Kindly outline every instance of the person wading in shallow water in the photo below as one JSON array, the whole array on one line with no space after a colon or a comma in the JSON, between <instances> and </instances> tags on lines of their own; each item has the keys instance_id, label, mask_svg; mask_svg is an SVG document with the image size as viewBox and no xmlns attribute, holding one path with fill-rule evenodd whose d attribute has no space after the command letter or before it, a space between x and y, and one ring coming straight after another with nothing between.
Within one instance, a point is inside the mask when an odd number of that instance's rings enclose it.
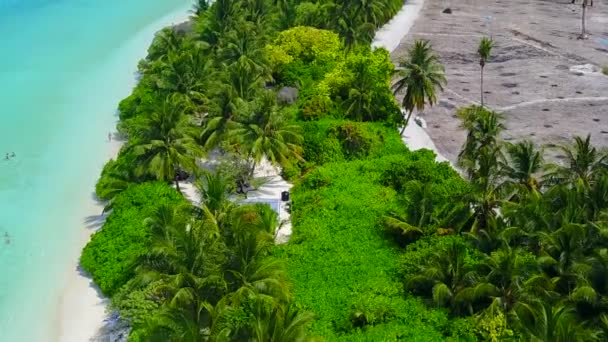
<instances>
[{"instance_id":1,"label":"person wading in shallow water","mask_svg":"<svg viewBox=\"0 0 608 342\"><path fill-rule=\"evenodd\" d=\"M5 240L5 244L9 245L11 243L10 234L9 236L8 232L5 232L4 236Z\"/></svg>"}]
</instances>

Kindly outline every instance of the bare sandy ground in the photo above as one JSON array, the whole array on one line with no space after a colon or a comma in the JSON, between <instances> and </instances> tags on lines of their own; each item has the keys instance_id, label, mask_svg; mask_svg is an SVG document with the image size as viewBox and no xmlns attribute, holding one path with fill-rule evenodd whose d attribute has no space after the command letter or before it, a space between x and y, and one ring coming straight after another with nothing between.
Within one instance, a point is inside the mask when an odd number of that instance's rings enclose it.
<instances>
[{"instance_id":1,"label":"bare sandy ground","mask_svg":"<svg viewBox=\"0 0 608 342\"><path fill-rule=\"evenodd\" d=\"M479 66L476 51L481 36L492 36L496 44L485 72L485 101L489 107L504 114L507 129L503 136L507 140L530 139L537 144L553 146L568 143L573 135L591 135L595 145L608 147L608 78L599 71L603 65L608 65L608 4L599 0L588 10L587 27L590 35L588 40L579 40L581 5L571 5L569 0L500 0L490 1L472 0L454 1L426 0L420 15L407 35L393 53L394 60L406 55L408 46L416 39L429 39L445 66L448 84L437 105L421 114L428 123L427 131L442 155L454 162L465 137L455 116L456 108L479 102L480 97ZM591 64L598 72L584 73L576 71L573 66ZM548 149L549 157L558 157L556 150ZM453 14L443 14L442 10L449 6Z\"/></svg>"}]
</instances>

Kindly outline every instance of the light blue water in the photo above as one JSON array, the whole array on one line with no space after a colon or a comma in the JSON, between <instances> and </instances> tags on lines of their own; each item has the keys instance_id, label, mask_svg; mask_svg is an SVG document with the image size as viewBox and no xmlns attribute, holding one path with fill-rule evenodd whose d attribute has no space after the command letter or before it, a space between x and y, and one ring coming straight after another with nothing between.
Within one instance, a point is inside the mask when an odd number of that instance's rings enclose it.
<instances>
[{"instance_id":1,"label":"light blue water","mask_svg":"<svg viewBox=\"0 0 608 342\"><path fill-rule=\"evenodd\" d=\"M137 60L144 56L154 31L172 22L167 17L186 12L191 0L0 0L0 341L48 341L54 339L59 301L67 270L80 251L87 212L90 208L92 192L100 168L108 157L107 133L115 127L115 109L119 100L128 95L132 86ZM4 160L5 152L16 152L16 158ZM4 233L10 234L10 244L5 241Z\"/></svg>"}]
</instances>

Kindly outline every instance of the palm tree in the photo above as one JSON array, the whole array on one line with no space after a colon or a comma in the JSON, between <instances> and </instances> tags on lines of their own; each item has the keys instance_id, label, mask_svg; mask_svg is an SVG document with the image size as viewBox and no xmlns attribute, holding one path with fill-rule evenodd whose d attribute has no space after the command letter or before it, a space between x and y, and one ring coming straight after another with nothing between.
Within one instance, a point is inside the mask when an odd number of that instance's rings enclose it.
<instances>
[{"instance_id":1,"label":"palm tree","mask_svg":"<svg viewBox=\"0 0 608 342\"><path fill-rule=\"evenodd\" d=\"M346 115L359 121L368 120L373 120L373 113L375 109L372 107L374 80L371 76L368 70L368 66L362 61L357 61L353 68L353 76L356 81L350 90L347 98L344 103L346 107Z\"/></svg>"},{"instance_id":2,"label":"palm tree","mask_svg":"<svg viewBox=\"0 0 608 342\"><path fill-rule=\"evenodd\" d=\"M581 20L581 34L578 39L587 39L588 37L586 30L586 15L587 7L589 6L593 6L593 0L581 0L582 11ZM576 0L572 0L571 4L573 4L577 1Z\"/></svg>"},{"instance_id":3,"label":"palm tree","mask_svg":"<svg viewBox=\"0 0 608 342\"><path fill-rule=\"evenodd\" d=\"M500 147L499 136L504 127L499 114L479 106L473 106L460 109L457 114L462 120L462 127L468 131L464 146L458 156L458 163L465 171L471 181L473 190L468 197L474 212L474 220L471 230L474 234L478 231L484 234L494 235L492 231L488 230L492 227L490 223L496 215L496 209L504 198L504 188L501 183L502 177L500 173L499 165L504 164L504 156Z\"/></svg>"},{"instance_id":4,"label":"palm tree","mask_svg":"<svg viewBox=\"0 0 608 342\"><path fill-rule=\"evenodd\" d=\"M208 10L205 13L206 24L201 34L201 40L209 43L211 47L217 48L221 36L236 26L236 18L238 18L240 13L239 2L232 0L215 0Z\"/></svg>"},{"instance_id":5,"label":"palm tree","mask_svg":"<svg viewBox=\"0 0 608 342\"><path fill-rule=\"evenodd\" d=\"M528 283L539 285L534 278L539 271L535 256L522 250L511 248L507 246L492 253L483 260L480 272L484 273L483 280L472 289L475 293L475 297L481 297L488 296L494 300L492 304L502 312L510 312L515 305L525 294Z\"/></svg>"},{"instance_id":6,"label":"palm tree","mask_svg":"<svg viewBox=\"0 0 608 342\"><path fill-rule=\"evenodd\" d=\"M226 178L220 172L206 172L202 178L197 181L197 188L201 194L202 201L201 206L203 218L207 224L215 228L217 232L224 232L227 228L226 226L229 222L229 217L236 205L230 198L233 188Z\"/></svg>"},{"instance_id":7,"label":"palm tree","mask_svg":"<svg viewBox=\"0 0 608 342\"><path fill-rule=\"evenodd\" d=\"M539 262L546 274L552 278L552 282L556 285L556 290L563 294L569 294L576 286L581 273L578 270L580 263L584 261L583 257L585 250L592 247L589 237L589 229L583 225L570 223L553 232L539 232L542 250Z\"/></svg>"},{"instance_id":8,"label":"palm tree","mask_svg":"<svg viewBox=\"0 0 608 342\"><path fill-rule=\"evenodd\" d=\"M481 101L481 106L484 107L484 90L483 86L484 82L484 68L486 64L490 57L491 51L494 45L492 38L483 37L480 42L478 48L477 52L480 58L479 62L481 69L480 77Z\"/></svg>"},{"instance_id":9,"label":"palm tree","mask_svg":"<svg viewBox=\"0 0 608 342\"><path fill-rule=\"evenodd\" d=\"M360 17L355 16L348 12L344 5L343 6L337 5L333 5L329 10L329 14L332 18L336 18L331 26L332 29L338 33L342 38L344 45L349 52L358 45L368 45L373 39L376 27L373 23L362 21Z\"/></svg>"},{"instance_id":10,"label":"palm tree","mask_svg":"<svg viewBox=\"0 0 608 342\"><path fill-rule=\"evenodd\" d=\"M151 62L155 61L169 53L173 53L177 52L180 48L183 41L183 36L171 27L167 27L156 33L153 41L151 45L148 50L148 55L146 58L147 65Z\"/></svg>"},{"instance_id":11,"label":"palm tree","mask_svg":"<svg viewBox=\"0 0 608 342\"><path fill-rule=\"evenodd\" d=\"M301 144L303 141L299 126L289 123L281 113L279 113L275 95L271 92L267 92L258 102L257 107L241 125L230 134L241 145L241 149L253 163L251 170L251 175L253 175L257 163L261 161L264 156L272 163L276 165L293 158L297 159L301 159Z\"/></svg>"},{"instance_id":12,"label":"palm tree","mask_svg":"<svg viewBox=\"0 0 608 342\"><path fill-rule=\"evenodd\" d=\"M279 216L278 214L270 205L262 203L256 203L255 206L256 216L252 223L257 230L268 233L276 237L277 232L280 227Z\"/></svg>"},{"instance_id":13,"label":"palm tree","mask_svg":"<svg viewBox=\"0 0 608 342\"><path fill-rule=\"evenodd\" d=\"M514 317L518 325L529 341L549 341L556 342L585 341L594 340L591 332L581 327L577 322L574 308L563 303L552 304L544 299L527 303L521 302L517 303L514 310Z\"/></svg>"},{"instance_id":14,"label":"palm tree","mask_svg":"<svg viewBox=\"0 0 608 342\"><path fill-rule=\"evenodd\" d=\"M162 104L146 117L136 138L130 147L136 157L137 165L136 169L139 174L149 174L154 176L159 180L175 182L176 189L180 191L177 171L182 168L191 171L196 169L195 159L202 154L200 146L196 143L190 117L184 114L186 110L185 101L180 96L174 95L166 98Z\"/></svg>"},{"instance_id":15,"label":"palm tree","mask_svg":"<svg viewBox=\"0 0 608 342\"><path fill-rule=\"evenodd\" d=\"M526 190L526 192L536 191L540 191L540 182L536 176L543 169L543 150L536 150L532 142L527 140L514 144L507 144L507 151L509 158L509 162L501 164L501 173L508 178L506 185Z\"/></svg>"},{"instance_id":16,"label":"palm tree","mask_svg":"<svg viewBox=\"0 0 608 342\"><path fill-rule=\"evenodd\" d=\"M408 123L414 109L421 111L424 109L426 104L431 106L435 104L437 100L437 89L443 90L443 86L447 83L444 73L444 68L438 61L439 57L433 52L430 43L424 40L416 40L409 51L408 59L398 62L401 69L399 73L401 77L392 87L395 95L405 90L405 94L402 103L403 108L408 112L402 133Z\"/></svg>"},{"instance_id":17,"label":"palm tree","mask_svg":"<svg viewBox=\"0 0 608 342\"><path fill-rule=\"evenodd\" d=\"M255 28L252 23L245 23L242 29L235 31L230 31L222 38L218 52L218 56L223 63L228 66L238 62L244 63L264 74L267 79L270 75L269 67L265 58L266 54L262 42L261 38L254 30Z\"/></svg>"},{"instance_id":18,"label":"palm tree","mask_svg":"<svg viewBox=\"0 0 608 342\"><path fill-rule=\"evenodd\" d=\"M573 187L579 180L587 188L593 185L608 169L608 155L603 154L594 147L590 141L590 134L584 139L578 136L575 137L575 142L573 146L562 146L561 149L565 155L565 166L555 164L549 166L551 172L546 175L547 181L551 184L568 184Z\"/></svg>"},{"instance_id":19,"label":"palm tree","mask_svg":"<svg viewBox=\"0 0 608 342\"><path fill-rule=\"evenodd\" d=\"M473 284L475 273L471 266L466 262L467 248L463 242L459 241L450 241L445 247L434 252L425 264L419 266L417 274L409 279L406 283L406 287L415 292L426 292L431 288L431 297L434 303L439 306L448 307L457 312L467 311L472 312L471 303L474 298L467 289Z\"/></svg>"},{"instance_id":20,"label":"palm tree","mask_svg":"<svg viewBox=\"0 0 608 342\"><path fill-rule=\"evenodd\" d=\"M209 76L211 73L211 61L206 58L206 47L201 44L197 44L182 51L174 52L170 52L164 55L155 63L150 66L149 76L154 82L156 87L164 93L178 93L186 96L189 101L197 107L202 106L207 100L206 96L207 92Z\"/></svg>"},{"instance_id":21,"label":"palm tree","mask_svg":"<svg viewBox=\"0 0 608 342\"><path fill-rule=\"evenodd\" d=\"M285 307L284 305L269 309L260 303L256 303L253 315L252 330L252 341L261 342L271 341L276 342L301 342L312 341L313 339L307 336L307 328L315 317L309 312L302 311L292 306Z\"/></svg>"},{"instance_id":22,"label":"palm tree","mask_svg":"<svg viewBox=\"0 0 608 342\"><path fill-rule=\"evenodd\" d=\"M498 162L502 157L499 148L499 143L498 139L500 134L504 128L501 115L495 112L491 111L479 106L472 106L459 109L457 114L462 121L462 127L467 130L467 137L464 145L458 156L458 164L465 169L470 179L474 179L483 176L488 177L498 170ZM482 168L480 156L483 152L487 158L499 157L493 162L489 161L484 165L488 168Z\"/></svg>"},{"instance_id":23,"label":"palm tree","mask_svg":"<svg viewBox=\"0 0 608 342\"><path fill-rule=\"evenodd\" d=\"M229 132L237 127L244 105L244 101L237 95L235 91L230 85L223 84L213 85L217 89L212 96L212 100L209 105L209 112L203 121L203 128L200 136L200 140L206 151L210 151L225 141Z\"/></svg>"},{"instance_id":24,"label":"palm tree","mask_svg":"<svg viewBox=\"0 0 608 342\"><path fill-rule=\"evenodd\" d=\"M192 218L190 205L176 207L168 205L160 205L152 216L143 221L150 228L151 242L146 252L140 259L135 279L128 285L135 288L152 285L155 297L161 306L160 313L149 320L149 333L157 338L164 336L170 341L200 341L204 336L202 328L208 324L208 314L205 309L209 302L217 302L228 287L222 276L221 267L224 262L223 245L214 232Z\"/></svg>"},{"instance_id":25,"label":"palm tree","mask_svg":"<svg viewBox=\"0 0 608 342\"><path fill-rule=\"evenodd\" d=\"M233 234L231 238L233 242L229 244L232 255L227 267L226 277L232 292L228 295L231 306L237 306L249 298L256 297L274 305L285 302L292 298L283 261L269 255L270 250L274 243L273 236L266 232L259 231L247 224L238 229L238 223L233 222Z\"/></svg>"},{"instance_id":26,"label":"palm tree","mask_svg":"<svg viewBox=\"0 0 608 342\"><path fill-rule=\"evenodd\" d=\"M224 65L224 70L223 75L225 79L225 83L231 86L236 96L246 101L251 101L264 89L266 74L264 70L260 70L257 66L252 64L248 60L241 58L235 63L228 65Z\"/></svg>"},{"instance_id":27,"label":"palm tree","mask_svg":"<svg viewBox=\"0 0 608 342\"><path fill-rule=\"evenodd\" d=\"M208 0L196 0L193 6L193 10L192 10L195 16L201 16L204 12L208 10L210 6L210 1Z\"/></svg>"},{"instance_id":28,"label":"palm tree","mask_svg":"<svg viewBox=\"0 0 608 342\"><path fill-rule=\"evenodd\" d=\"M386 5L383 1L365 0L356 0L352 1L343 1L341 10L352 18L362 20L363 22L372 24L375 28L379 27L386 12Z\"/></svg>"},{"instance_id":29,"label":"palm tree","mask_svg":"<svg viewBox=\"0 0 608 342\"><path fill-rule=\"evenodd\" d=\"M387 232L396 238L401 245L405 245L410 242L417 239L426 234L437 233L441 235L450 234L461 231L471 217L471 210L467 204L450 202L442 206L437 205L439 201L436 195L433 191L433 186L429 183L423 183L418 180L412 180L407 183L404 190L407 198L405 213L392 213L383 218L383 223Z\"/></svg>"}]
</instances>

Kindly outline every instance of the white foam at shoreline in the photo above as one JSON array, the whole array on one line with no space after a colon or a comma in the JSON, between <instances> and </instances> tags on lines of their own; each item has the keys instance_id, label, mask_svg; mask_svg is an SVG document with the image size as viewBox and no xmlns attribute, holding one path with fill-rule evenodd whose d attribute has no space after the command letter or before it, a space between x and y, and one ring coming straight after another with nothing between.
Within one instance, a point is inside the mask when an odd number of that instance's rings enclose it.
<instances>
[{"instance_id":1,"label":"white foam at shoreline","mask_svg":"<svg viewBox=\"0 0 608 342\"><path fill-rule=\"evenodd\" d=\"M91 279L81 271L77 258L70 266L67 283L59 301L57 321L57 332L53 340L63 342L83 342L93 340L104 323L106 316L106 307L108 300L101 295ZM124 62L132 65L134 75L136 71L137 62L146 55L146 50L157 31L167 26L182 23L188 19L191 6L189 3L149 25L142 30L126 44L130 50L135 47L139 51L135 54L130 51ZM101 225L105 217L100 215L103 205L91 199L83 216L89 223L92 217ZM108 159L115 157L120 149L120 142L113 141L108 148ZM89 241L91 231L83 228L83 234L81 248ZM130 88L136 86L136 79L132 77ZM83 227L87 224L83 220ZM85 189L89 192L94 189ZM98 174L102 171L100 166ZM126 93L124 97L130 95Z\"/></svg>"}]
</instances>

